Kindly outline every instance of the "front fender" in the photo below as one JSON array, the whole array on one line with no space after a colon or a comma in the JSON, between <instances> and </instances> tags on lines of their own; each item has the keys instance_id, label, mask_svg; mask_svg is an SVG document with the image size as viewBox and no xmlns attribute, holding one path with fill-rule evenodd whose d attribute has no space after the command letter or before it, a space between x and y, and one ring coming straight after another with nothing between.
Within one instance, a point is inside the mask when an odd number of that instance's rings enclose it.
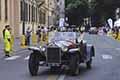
<instances>
[{"instance_id":1,"label":"front fender","mask_svg":"<svg viewBox=\"0 0 120 80\"><path fill-rule=\"evenodd\" d=\"M32 54L36 54L37 55L41 58L44 58L45 56L44 52L42 52L40 48L36 47L32 46L34 47L30 47L27 49L32 51Z\"/></svg>"},{"instance_id":2,"label":"front fender","mask_svg":"<svg viewBox=\"0 0 120 80\"><path fill-rule=\"evenodd\" d=\"M40 48L36 47L28 47L28 50L36 51L40 51Z\"/></svg>"}]
</instances>

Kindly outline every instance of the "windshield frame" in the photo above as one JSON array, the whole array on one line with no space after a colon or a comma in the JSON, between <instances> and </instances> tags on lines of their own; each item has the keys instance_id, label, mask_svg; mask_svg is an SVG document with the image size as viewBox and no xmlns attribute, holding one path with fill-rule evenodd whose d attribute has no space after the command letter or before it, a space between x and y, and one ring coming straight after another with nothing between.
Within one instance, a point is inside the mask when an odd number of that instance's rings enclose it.
<instances>
[{"instance_id":1,"label":"windshield frame","mask_svg":"<svg viewBox=\"0 0 120 80\"><path fill-rule=\"evenodd\" d=\"M49 43L59 41L70 41L74 43L76 42L77 35L76 32L51 32L53 33L49 33L48 37L48 41Z\"/></svg>"}]
</instances>

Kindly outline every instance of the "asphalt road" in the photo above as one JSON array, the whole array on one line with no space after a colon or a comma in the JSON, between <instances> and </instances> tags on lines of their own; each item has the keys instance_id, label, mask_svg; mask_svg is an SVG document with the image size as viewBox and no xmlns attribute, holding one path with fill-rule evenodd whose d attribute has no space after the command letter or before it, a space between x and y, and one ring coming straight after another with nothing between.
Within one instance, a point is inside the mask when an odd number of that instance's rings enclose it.
<instances>
[{"instance_id":1,"label":"asphalt road","mask_svg":"<svg viewBox=\"0 0 120 80\"><path fill-rule=\"evenodd\" d=\"M95 35L91 35L85 34L84 39L88 41L86 42L93 44L95 47L96 56L93 60L92 68L91 70L87 70L85 66L85 64L81 64L80 67L80 73L79 75L74 77L72 76L66 75L65 72L60 70L55 72L51 72L49 68L47 67L40 67L38 76L34 77L31 77L28 70L28 65L27 65L30 52L26 50L18 52L17 54L9 58L5 58L0 56L0 80L120 80L120 42L118 42L113 39L106 36Z\"/></svg>"}]
</instances>

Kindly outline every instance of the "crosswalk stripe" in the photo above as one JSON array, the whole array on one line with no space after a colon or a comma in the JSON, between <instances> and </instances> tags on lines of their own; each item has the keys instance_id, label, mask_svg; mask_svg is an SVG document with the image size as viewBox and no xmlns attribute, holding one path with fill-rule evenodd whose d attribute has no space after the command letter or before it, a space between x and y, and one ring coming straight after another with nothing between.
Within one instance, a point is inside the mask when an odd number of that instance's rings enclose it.
<instances>
[{"instance_id":1,"label":"crosswalk stripe","mask_svg":"<svg viewBox=\"0 0 120 80\"><path fill-rule=\"evenodd\" d=\"M5 58L5 60L14 60L18 58L20 58L20 56L13 56L11 57Z\"/></svg>"},{"instance_id":2,"label":"crosswalk stripe","mask_svg":"<svg viewBox=\"0 0 120 80\"><path fill-rule=\"evenodd\" d=\"M28 56L24 58L24 60L28 60L29 58L29 56Z\"/></svg>"},{"instance_id":3,"label":"crosswalk stripe","mask_svg":"<svg viewBox=\"0 0 120 80\"><path fill-rule=\"evenodd\" d=\"M114 48L119 51L120 51L120 48Z\"/></svg>"},{"instance_id":4,"label":"crosswalk stripe","mask_svg":"<svg viewBox=\"0 0 120 80\"><path fill-rule=\"evenodd\" d=\"M112 59L112 56L111 55L107 55L106 54L102 55L102 58L105 59Z\"/></svg>"}]
</instances>

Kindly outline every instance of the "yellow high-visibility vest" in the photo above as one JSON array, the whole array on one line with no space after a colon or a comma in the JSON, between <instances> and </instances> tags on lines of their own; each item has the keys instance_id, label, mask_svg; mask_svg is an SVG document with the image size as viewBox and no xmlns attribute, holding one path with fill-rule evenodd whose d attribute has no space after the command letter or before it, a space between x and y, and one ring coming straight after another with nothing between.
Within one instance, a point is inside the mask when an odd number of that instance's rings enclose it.
<instances>
[{"instance_id":1,"label":"yellow high-visibility vest","mask_svg":"<svg viewBox=\"0 0 120 80\"><path fill-rule=\"evenodd\" d=\"M12 38L11 37L10 30L9 32L6 28L5 33L5 40L4 38L5 46L5 51L9 52L11 48L10 49L11 45L10 47L10 42L7 40Z\"/></svg>"},{"instance_id":2,"label":"yellow high-visibility vest","mask_svg":"<svg viewBox=\"0 0 120 80\"><path fill-rule=\"evenodd\" d=\"M9 32L6 28L5 33L5 40L7 40L11 38L10 30Z\"/></svg>"}]
</instances>

